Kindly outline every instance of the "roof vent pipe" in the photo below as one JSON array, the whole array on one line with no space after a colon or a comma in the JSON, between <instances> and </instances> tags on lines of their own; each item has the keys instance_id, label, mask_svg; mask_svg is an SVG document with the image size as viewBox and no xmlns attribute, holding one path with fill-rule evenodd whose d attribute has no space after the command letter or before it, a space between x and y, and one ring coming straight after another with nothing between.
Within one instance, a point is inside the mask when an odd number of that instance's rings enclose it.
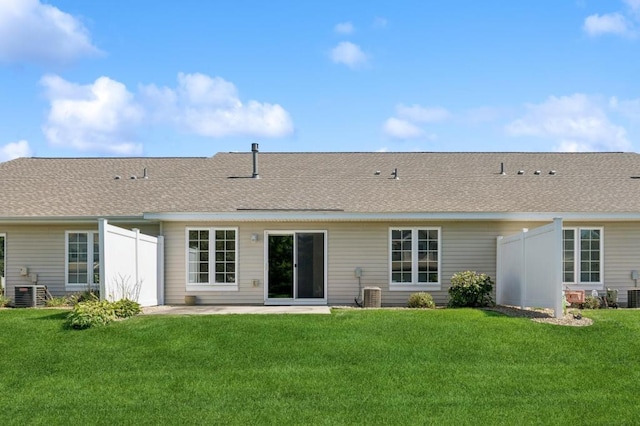
<instances>
[{"instance_id":1,"label":"roof vent pipe","mask_svg":"<svg viewBox=\"0 0 640 426\"><path fill-rule=\"evenodd\" d=\"M147 169L146 166L143 170L143 177L141 178L145 179L148 179Z\"/></svg>"},{"instance_id":2,"label":"roof vent pipe","mask_svg":"<svg viewBox=\"0 0 640 426\"><path fill-rule=\"evenodd\" d=\"M500 174L502 175L506 175L505 169L504 166L504 162L501 162L500 165Z\"/></svg>"},{"instance_id":3,"label":"roof vent pipe","mask_svg":"<svg viewBox=\"0 0 640 426\"><path fill-rule=\"evenodd\" d=\"M260 177L258 171L258 151L259 153L258 147L258 143L252 143L252 149L251 147L252 152L253 162L253 171L252 178L257 179L261 178Z\"/></svg>"},{"instance_id":4,"label":"roof vent pipe","mask_svg":"<svg viewBox=\"0 0 640 426\"><path fill-rule=\"evenodd\" d=\"M392 173L391 173L393 177L393 179L398 180L399 178L398 173L398 169L396 168L395 167Z\"/></svg>"}]
</instances>

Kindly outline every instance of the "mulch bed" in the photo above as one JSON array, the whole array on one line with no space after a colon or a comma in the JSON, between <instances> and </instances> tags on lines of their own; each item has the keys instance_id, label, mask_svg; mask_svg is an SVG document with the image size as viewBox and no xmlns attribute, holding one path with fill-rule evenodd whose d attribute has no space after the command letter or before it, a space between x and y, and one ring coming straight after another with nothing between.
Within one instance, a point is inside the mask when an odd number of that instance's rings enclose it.
<instances>
[{"instance_id":1,"label":"mulch bed","mask_svg":"<svg viewBox=\"0 0 640 426\"><path fill-rule=\"evenodd\" d=\"M569 312L560 318L554 318L552 309L536 309L528 308L522 309L518 307L498 305L484 309L499 312L511 317L522 317L529 318L534 322L576 327L589 326L593 324L593 320L585 317L577 318L579 314L574 315L574 313Z\"/></svg>"}]
</instances>

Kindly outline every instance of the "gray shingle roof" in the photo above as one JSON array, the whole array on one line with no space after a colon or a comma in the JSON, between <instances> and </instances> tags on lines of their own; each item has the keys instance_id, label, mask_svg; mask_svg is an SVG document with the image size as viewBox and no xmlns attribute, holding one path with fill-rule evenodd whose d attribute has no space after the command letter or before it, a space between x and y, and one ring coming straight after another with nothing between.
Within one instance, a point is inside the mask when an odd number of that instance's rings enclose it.
<instances>
[{"instance_id":1,"label":"gray shingle roof","mask_svg":"<svg viewBox=\"0 0 640 426\"><path fill-rule=\"evenodd\" d=\"M468 212L553 212L640 213L640 180L631 177L640 175L640 155L633 153L259 153L260 179L251 179L252 167L251 153L221 153L211 158L23 158L0 164L0 217L58 217L139 216L146 212L220 212L280 210L289 211L339 211L359 213ZM399 179L392 179L391 172L397 168ZM499 174L502 162L507 175ZM146 167L148 179L141 178Z\"/></svg>"}]
</instances>

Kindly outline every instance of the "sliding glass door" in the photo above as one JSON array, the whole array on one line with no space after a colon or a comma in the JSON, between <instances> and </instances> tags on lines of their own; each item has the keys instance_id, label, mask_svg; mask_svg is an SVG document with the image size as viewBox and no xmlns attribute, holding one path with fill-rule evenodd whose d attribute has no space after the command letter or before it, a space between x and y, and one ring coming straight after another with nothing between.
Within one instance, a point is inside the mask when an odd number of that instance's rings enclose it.
<instances>
[{"instance_id":1,"label":"sliding glass door","mask_svg":"<svg viewBox=\"0 0 640 426\"><path fill-rule=\"evenodd\" d=\"M326 247L326 233L315 231L295 232L267 232L266 274L267 282L267 300L276 303L307 302L315 302L320 303L326 299L326 261L325 257Z\"/></svg>"}]
</instances>

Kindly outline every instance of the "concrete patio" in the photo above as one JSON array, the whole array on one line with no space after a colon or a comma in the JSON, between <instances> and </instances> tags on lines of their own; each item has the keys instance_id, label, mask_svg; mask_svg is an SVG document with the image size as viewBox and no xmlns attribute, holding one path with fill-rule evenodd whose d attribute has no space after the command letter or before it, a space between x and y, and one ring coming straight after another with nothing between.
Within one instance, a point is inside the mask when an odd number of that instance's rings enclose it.
<instances>
[{"instance_id":1,"label":"concrete patio","mask_svg":"<svg viewBox=\"0 0 640 426\"><path fill-rule=\"evenodd\" d=\"M210 315L233 314L331 314L329 306L225 306L203 305L190 306L184 305L165 305L163 306L156 306L143 308L143 315Z\"/></svg>"}]
</instances>

